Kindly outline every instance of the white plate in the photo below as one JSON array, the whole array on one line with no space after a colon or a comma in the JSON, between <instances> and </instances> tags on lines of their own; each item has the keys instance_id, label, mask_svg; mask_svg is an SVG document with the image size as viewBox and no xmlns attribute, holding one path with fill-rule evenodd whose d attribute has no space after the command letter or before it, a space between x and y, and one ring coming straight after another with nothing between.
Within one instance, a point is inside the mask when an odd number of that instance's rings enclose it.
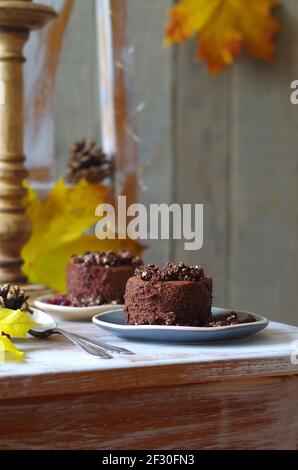
<instances>
[{"instance_id":1,"label":"white plate","mask_svg":"<svg viewBox=\"0 0 298 470\"><path fill-rule=\"evenodd\" d=\"M114 310L125 307L122 305L106 304L98 306L86 307L79 307L63 306L51 304L45 300L55 297L55 295L45 295L40 297L39 297L34 301L33 305L37 308L53 316L56 320L69 321L75 321L90 320L95 315L100 313L109 311Z\"/></svg>"},{"instance_id":2,"label":"white plate","mask_svg":"<svg viewBox=\"0 0 298 470\"><path fill-rule=\"evenodd\" d=\"M248 314L252 315L256 318L257 322L220 327L193 327L173 326L151 325L126 325L124 318L124 309L119 309L113 311L105 312L94 316L92 320L95 324L115 335L128 339L141 340L178 343L195 343L212 342L241 339L256 333L266 327L269 322L265 317L248 312L237 311L241 319ZM230 309L212 307L212 312L214 316L224 313L232 312Z\"/></svg>"}]
</instances>

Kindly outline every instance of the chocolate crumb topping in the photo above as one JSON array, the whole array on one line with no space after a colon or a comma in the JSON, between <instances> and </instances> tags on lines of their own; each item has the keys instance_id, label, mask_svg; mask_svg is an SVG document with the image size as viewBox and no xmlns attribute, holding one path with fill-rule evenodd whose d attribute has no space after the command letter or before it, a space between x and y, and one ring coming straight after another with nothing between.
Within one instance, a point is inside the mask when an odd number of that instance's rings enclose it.
<instances>
[{"instance_id":1,"label":"chocolate crumb topping","mask_svg":"<svg viewBox=\"0 0 298 470\"><path fill-rule=\"evenodd\" d=\"M232 311L232 312L220 315L213 317L211 321L204 325L206 327L218 327L234 325L242 324L247 323L251 323L256 321L255 317L249 314L244 318L240 319L239 315L236 312Z\"/></svg>"},{"instance_id":2,"label":"chocolate crumb topping","mask_svg":"<svg viewBox=\"0 0 298 470\"><path fill-rule=\"evenodd\" d=\"M85 252L82 256L74 255L71 258L71 264L82 264L86 266L94 265L111 267L114 266L129 266L136 267L142 264L142 262L139 257L135 257L128 251L120 250L116 252L112 251L102 252Z\"/></svg>"},{"instance_id":3,"label":"chocolate crumb topping","mask_svg":"<svg viewBox=\"0 0 298 470\"><path fill-rule=\"evenodd\" d=\"M157 281L161 280L161 273L159 269L156 265L152 264L149 264L145 266L140 266L136 268L135 273L136 276L145 281Z\"/></svg>"},{"instance_id":4,"label":"chocolate crumb topping","mask_svg":"<svg viewBox=\"0 0 298 470\"><path fill-rule=\"evenodd\" d=\"M140 266L136 268L135 273L136 276L145 281L150 281L154 282L163 281L198 281L202 280L205 276L203 268L199 266L188 266L181 262L182 263L177 264L173 263L168 263L161 269L153 264L149 264L145 266Z\"/></svg>"}]
</instances>

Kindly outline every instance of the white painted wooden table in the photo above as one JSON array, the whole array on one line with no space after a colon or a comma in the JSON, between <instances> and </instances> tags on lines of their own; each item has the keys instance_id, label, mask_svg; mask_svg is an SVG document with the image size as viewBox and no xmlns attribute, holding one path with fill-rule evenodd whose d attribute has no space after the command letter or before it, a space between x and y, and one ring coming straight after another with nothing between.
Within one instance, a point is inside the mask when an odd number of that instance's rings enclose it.
<instances>
[{"instance_id":1,"label":"white painted wooden table","mask_svg":"<svg viewBox=\"0 0 298 470\"><path fill-rule=\"evenodd\" d=\"M129 348L135 352L136 356L116 356L111 360L103 360L88 355L62 337L56 336L44 341L33 339L18 341L19 347L26 351L26 363L7 362L0 366L0 449L65 449L225 449L252 449L267 448L298 449L298 366L290 362L294 347L293 342L298 340L298 328L272 322L267 329L251 338L233 343L194 346L155 344L124 341L110 335L90 323L64 323L63 328Z\"/></svg>"}]
</instances>

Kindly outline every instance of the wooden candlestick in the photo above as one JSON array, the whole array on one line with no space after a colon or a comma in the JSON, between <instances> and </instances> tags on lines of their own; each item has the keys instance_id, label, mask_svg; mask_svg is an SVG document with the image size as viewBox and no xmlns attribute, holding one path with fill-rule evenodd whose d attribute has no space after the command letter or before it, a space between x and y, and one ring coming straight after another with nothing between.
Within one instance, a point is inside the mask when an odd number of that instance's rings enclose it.
<instances>
[{"instance_id":1,"label":"wooden candlestick","mask_svg":"<svg viewBox=\"0 0 298 470\"><path fill-rule=\"evenodd\" d=\"M25 157L23 153L24 122L23 101L23 64L25 60L23 56L23 48L28 38L31 30L43 27L47 22L56 17L55 11L50 7L33 3L29 0L0 0L0 282L20 282L25 280L21 270L22 260L20 254L22 247L29 237L31 231L30 224L25 214L22 199L27 194L22 182L27 174L24 165Z\"/></svg>"}]
</instances>

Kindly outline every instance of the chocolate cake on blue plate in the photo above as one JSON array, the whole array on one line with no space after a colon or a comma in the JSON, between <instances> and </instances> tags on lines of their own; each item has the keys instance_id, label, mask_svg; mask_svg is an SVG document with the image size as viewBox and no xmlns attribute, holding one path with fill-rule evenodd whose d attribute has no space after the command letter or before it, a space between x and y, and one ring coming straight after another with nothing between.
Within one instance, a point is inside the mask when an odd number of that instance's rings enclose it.
<instances>
[{"instance_id":1,"label":"chocolate cake on blue plate","mask_svg":"<svg viewBox=\"0 0 298 470\"><path fill-rule=\"evenodd\" d=\"M203 326L212 320L211 305L212 307L212 278L206 276L202 267L198 266L187 266L183 263L178 264L168 263L162 270L152 264L138 267L135 271L135 275L128 280L125 293L125 313L126 323L132 325L160 325L193 326Z\"/></svg>"}]
</instances>

